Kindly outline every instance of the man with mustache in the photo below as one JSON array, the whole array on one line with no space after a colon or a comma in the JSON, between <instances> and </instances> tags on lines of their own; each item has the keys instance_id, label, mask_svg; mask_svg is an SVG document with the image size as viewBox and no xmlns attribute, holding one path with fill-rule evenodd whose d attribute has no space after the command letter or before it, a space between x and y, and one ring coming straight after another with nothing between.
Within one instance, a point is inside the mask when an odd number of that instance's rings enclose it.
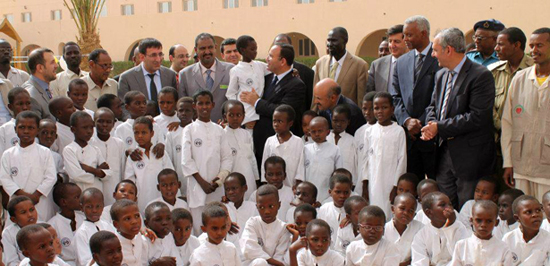
<instances>
[{"instance_id":1,"label":"man with mustache","mask_svg":"<svg viewBox=\"0 0 550 266\"><path fill-rule=\"evenodd\" d=\"M87 72L80 69L80 65L82 58L81 51L79 45L74 42L67 42L63 48L63 58L67 65L67 69L57 74L57 78L50 83L50 88L54 97L58 97L67 96L67 91L69 83L73 80L78 78L82 78L88 74Z\"/></svg>"}]
</instances>

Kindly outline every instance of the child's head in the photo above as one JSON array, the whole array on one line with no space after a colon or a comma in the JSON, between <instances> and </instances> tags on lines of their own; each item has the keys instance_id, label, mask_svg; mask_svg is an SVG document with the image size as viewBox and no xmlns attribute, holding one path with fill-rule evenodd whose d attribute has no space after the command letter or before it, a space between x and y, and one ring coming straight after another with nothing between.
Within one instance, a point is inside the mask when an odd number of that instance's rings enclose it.
<instances>
[{"instance_id":1,"label":"child's head","mask_svg":"<svg viewBox=\"0 0 550 266\"><path fill-rule=\"evenodd\" d=\"M520 222L522 230L523 230L525 234L525 230L533 231L537 232L539 229L543 218L542 207L539 201L535 197L528 195L523 195L514 200L512 207L515 219Z\"/></svg>"},{"instance_id":2,"label":"child's head","mask_svg":"<svg viewBox=\"0 0 550 266\"><path fill-rule=\"evenodd\" d=\"M492 201L488 200L479 200L474 203L472 210L472 216L470 219L471 224L472 224L475 236L480 239L487 240L491 238L494 227L497 225L498 210L498 206Z\"/></svg>"},{"instance_id":3,"label":"child's head","mask_svg":"<svg viewBox=\"0 0 550 266\"><path fill-rule=\"evenodd\" d=\"M122 110L123 103L120 98L116 95L112 94L105 94L100 96L97 100L97 108L107 108L111 110L114 114L116 119L118 120L122 120L123 116L123 108Z\"/></svg>"},{"instance_id":4,"label":"child's head","mask_svg":"<svg viewBox=\"0 0 550 266\"><path fill-rule=\"evenodd\" d=\"M181 208L177 208L172 211L172 219L173 225L172 230L172 234L174 238L176 246L181 246L185 244L191 235L193 228L193 219L191 214L188 210Z\"/></svg>"},{"instance_id":5,"label":"child's head","mask_svg":"<svg viewBox=\"0 0 550 266\"><path fill-rule=\"evenodd\" d=\"M127 199L136 202L137 200L137 187L135 183L132 181L127 179L121 181L116 185L115 190L113 193L113 198L117 201L123 199Z\"/></svg>"},{"instance_id":6,"label":"child's head","mask_svg":"<svg viewBox=\"0 0 550 266\"><path fill-rule=\"evenodd\" d=\"M294 122L296 114L294 109L290 105L284 104L280 104L275 110L273 114L273 127L274 131L278 134L284 134L289 133L290 129Z\"/></svg>"},{"instance_id":7,"label":"child's head","mask_svg":"<svg viewBox=\"0 0 550 266\"><path fill-rule=\"evenodd\" d=\"M295 209L293 216L294 214L294 219L297 229L300 233L300 237L304 237L306 232L306 228L309 222L312 220L317 218L317 213L316 209L312 205L305 203L300 205Z\"/></svg>"},{"instance_id":8,"label":"child's head","mask_svg":"<svg viewBox=\"0 0 550 266\"><path fill-rule=\"evenodd\" d=\"M148 148L151 144L152 146L151 140L154 136L153 123L152 119L146 116L143 116L136 119L135 119L133 127L134 136L135 140L139 146L143 148Z\"/></svg>"},{"instance_id":9,"label":"child's head","mask_svg":"<svg viewBox=\"0 0 550 266\"><path fill-rule=\"evenodd\" d=\"M89 244L93 259L97 264L99 266L121 266L122 261L123 257L122 248L121 244L118 238L114 233L107 231L100 231L95 233L94 233L90 239Z\"/></svg>"},{"instance_id":10,"label":"child's head","mask_svg":"<svg viewBox=\"0 0 550 266\"><path fill-rule=\"evenodd\" d=\"M56 124L53 120L49 119L41 119L39 125L39 130L38 135L39 143L44 146L50 148L53 144L57 138L57 128Z\"/></svg>"},{"instance_id":11,"label":"child's head","mask_svg":"<svg viewBox=\"0 0 550 266\"><path fill-rule=\"evenodd\" d=\"M281 189L283 186L283 182L286 177L286 163L282 157L276 156L268 157L264 163L265 174L265 178L268 184L274 185L277 189Z\"/></svg>"},{"instance_id":12,"label":"child's head","mask_svg":"<svg viewBox=\"0 0 550 266\"><path fill-rule=\"evenodd\" d=\"M49 110L51 114L55 117L58 122L67 126L70 126L70 117L76 110L74 106L73 101L69 98L64 96L60 96L62 97L55 98L50 101L48 105Z\"/></svg>"},{"instance_id":13,"label":"child's head","mask_svg":"<svg viewBox=\"0 0 550 266\"><path fill-rule=\"evenodd\" d=\"M26 89L20 87L16 87L14 88L8 92L8 108L13 112L13 116L17 116L20 112L25 111L31 110L31 99L30 95Z\"/></svg>"},{"instance_id":14,"label":"child's head","mask_svg":"<svg viewBox=\"0 0 550 266\"><path fill-rule=\"evenodd\" d=\"M310 121L309 128L310 136L315 143L322 143L326 141L326 137L330 132L328 121L324 117L320 116L317 116Z\"/></svg>"},{"instance_id":15,"label":"child's head","mask_svg":"<svg viewBox=\"0 0 550 266\"><path fill-rule=\"evenodd\" d=\"M393 99L390 93L386 92L378 92L375 96L373 102L374 114L379 124L383 125L387 125L391 123L391 119L394 113Z\"/></svg>"},{"instance_id":16,"label":"child's head","mask_svg":"<svg viewBox=\"0 0 550 266\"><path fill-rule=\"evenodd\" d=\"M508 225L514 224L516 221L513 214L512 205L515 199L525 194L519 189L512 188L504 191L499 197L498 201L499 213L499 217L501 221L506 221ZM543 195L543 206L545 213L546 211L544 201L545 197ZM550 217L548 214L547 213L547 217Z\"/></svg>"},{"instance_id":17,"label":"child's head","mask_svg":"<svg viewBox=\"0 0 550 266\"><path fill-rule=\"evenodd\" d=\"M125 107L132 119L135 119L139 117L144 116L147 112L147 99L145 95L139 91L131 90L125 94L124 99Z\"/></svg>"},{"instance_id":18,"label":"child's head","mask_svg":"<svg viewBox=\"0 0 550 266\"><path fill-rule=\"evenodd\" d=\"M51 235L48 230L43 227L39 225L34 224L26 226L19 230L16 236L16 242L24 256L30 259L30 265L46 265L53 262L56 256L54 248L53 239Z\"/></svg>"},{"instance_id":19,"label":"child's head","mask_svg":"<svg viewBox=\"0 0 550 266\"><path fill-rule=\"evenodd\" d=\"M152 101L153 100L148 100L146 103L146 116L156 117L156 116L160 115L158 107L158 102Z\"/></svg>"},{"instance_id":20,"label":"child's head","mask_svg":"<svg viewBox=\"0 0 550 266\"><path fill-rule=\"evenodd\" d=\"M432 179L422 179L417 186L417 193L418 199L421 204L423 197L430 193L439 191L439 189L438 185L436 181Z\"/></svg>"},{"instance_id":21,"label":"child's head","mask_svg":"<svg viewBox=\"0 0 550 266\"><path fill-rule=\"evenodd\" d=\"M319 257L325 254L328 250L330 246L331 242L331 229L327 222L321 219L314 219L308 224L306 230L307 244L310 251L314 256Z\"/></svg>"},{"instance_id":22,"label":"child's head","mask_svg":"<svg viewBox=\"0 0 550 266\"><path fill-rule=\"evenodd\" d=\"M329 193L333 200L334 205L339 208L343 207L346 200L350 197L352 185L352 180L346 176L342 175L335 175L330 177L329 182Z\"/></svg>"},{"instance_id":23,"label":"child's head","mask_svg":"<svg viewBox=\"0 0 550 266\"><path fill-rule=\"evenodd\" d=\"M83 80L78 78L71 81L68 86L67 95L73 102L75 108L79 110L83 110L85 105L88 98L88 87L87 83Z\"/></svg>"},{"instance_id":24,"label":"child's head","mask_svg":"<svg viewBox=\"0 0 550 266\"><path fill-rule=\"evenodd\" d=\"M417 178L416 174L410 173L405 173L399 177L397 185L397 195L405 193L411 193L416 199L417 195L417 188L419 181L418 176Z\"/></svg>"},{"instance_id":25,"label":"child's head","mask_svg":"<svg viewBox=\"0 0 550 266\"><path fill-rule=\"evenodd\" d=\"M104 206L104 202L103 193L99 189L95 188L88 188L82 192L80 199L81 208L85 215L87 220L93 222L97 222L100 218L103 211Z\"/></svg>"},{"instance_id":26,"label":"child's head","mask_svg":"<svg viewBox=\"0 0 550 266\"><path fill-rule=\"evenodd\" d=\"M142 222L141 217L137 203L133 201L125 199L117 200L111 207L110 213L114 226L121 235L128 239L133 239L140 231Z\"/></svg>"},{"instance_id":27,"label":"child's head","mask_svg":"<svg viewBox=\"0 0 550 266\"><path fill-rule=\"evenodd\" d=\"M53 241L54 251L56 255L60 255L62 251L62 245L57 232L55 228L51 225L47 223L38 223L37 225L41 226L47 230L51 234Z\"/></svg>"},{"instance_id":28,"label":"child's head","mask_svg":"<svg viewBox=\"0 0 550 266\"><path fill-rule=\"evenodd\" d=\"M350 107L346 104L340 104L335 107L332 112L332 125L333 131L335 134L339 134L345 131L348 126L350 122L351 116L351 111Z\"/></svg>"},{"instance_id":29,"label":"child's head","mask_svg":"<svg viewBox=\"0 0 550 266\"><path fill-rule=\"evenodd\" d=\"M166 168L159 172L157 179L158 183L157 188L161 193L164 200L168 202L175 202L177 195L177 193L181 187L181 183L178 179L177 172L172 169Z\"/></svg>"},{"instance_id":30,"label":"child's head","mask_svg":"<svg viewBox=\"0 0 550 266\"><path fill-rule=\"evenodd\" d=\"M265 223L269 224L276 221L278 212L280 207L280 203L279 198L278 189L274 186L270 184L266 184L259 187L256 196L256 206L258 211L261 218Z\"/></svg>"},{"instance_id":31,"label":"child's head","mask_svg":"<svg viewBox=\"0 0 550 266\"><path fill-rule=\"evenodd\" d=\"M543 209L548 220L549 218L550 220L550 191L547 191L543 196L542 201Z\"/></svg>"},{"instance_id":32,"label":"child's head","mask_svg":"<svg viewBox=\"0 0 550 266\"><path fill-rule=\"evenodd\" d=\"M446 223L447 219L446 213L451 212L455 212L448 196L443 193L439 192L433 192L423 197L422 206L424 212L431 222L435 227L440 228Z\"/></svg>"},{"instance_id":33,"label":"child's head","mask_svg":"<svg viewBox=\"0 0 550 266\"><path fill-rule=\"evenodd\" d=\"M97 110L94 114L94 121L96 129L97 135L100 136L109 136L114 126L115 122L116 119L114 114L110 109L103 107Z\"/></svg>"},{"instance_id":34,"label":"child's head","mask_svg":"<svg viewBox=\"0 0 550 266\"><path fill-rule=\"evenodd\" d=\"M23 111L17 115L16 120L15 130L17 135L19 139L19 143L21 147L25 147L34 143L36 137L37 137L39 129L40 117L35 112L31 111Z\"/></svg>"},{"instance_id":35,"label":"child's head","mask_svg":"<svg viewBox=\"0 0 550 266\"><path fill-rule=\"evenodd\" d=\"M211 121L211 113L215 105L213 98L213 94L209 91L205 90L198 90L193 96L193 108L196 112L199 120L204 121L202 122L207 122Z\"/></svg>"},{"instance_id":36,"label":"child's head","mask_svg":"<svg viewBox=\"0 0 550 266\"><path fill-rule=\"evenodd\" d=\"M79 210L81 210L80 199L82 192L79 186L74 183L60 183L55 186L53 192L53 199L55 204L63 211L69 211L73 212Z\"/></svg>"},{"instance_id":37,"label":"child's head","mask_svg":"<svg viewBox=\"0 0 550 266\"><path fill-rule=\"evenodd\" d=\"M318 116L318 115L315 111L311 110L307 110L303 113L302 118L302 128L304 135L309 136L310 136L309 127L309 125L312 119Z\"/></svg>"},{"instance_id":38,"label":"child's head","mask_svg":"<svg viewBox=\"0 0 550 266\"><path fill-rule=\"evenodd\" d=\"M364 242L368 245L373 245L379 242L382 237L384 233L384 228L386 217L384 211L379 207L374 205L370 205L362 209L359 214L359 221L360 233L362 237Z\"/></svg>"},{"instance_id":39,"label":"child's head","mask_svg":"<svg viewBox=\"0 0 550 266\"><path fill-rule=\"evenodd\" d=\"M242 203L244 199L245 194L248 188L247 186L245 176L240 173L234 172L229 174L225 180L224 183L225 196L233 203Z\"/></svg>"},{"instance_id":40,"label":"child's head","mask_svg":"<svg viewBox=\"0 0 550 266\"><path fill-rule=\"evenodd\" d=\"M202 220L203 224L201 227L202 231L206 232L208 236L208 241L213 244L217 245L221 243L225 238L229 230L227 221L228 217L228 213L224 208L217 204L210 203L206 205L204 210L202 213Z\"/></svg>"},{"instance_id":41,"label":"child's head","mask_svg":"<svg viewBox=\"0 0 550 266\"><path fill-rule=\"evenodd\" d=\"M377 92L376 91L373 91L366 93L363 99L362 104L362 112L364 117L369 124L375 124L377 120L374 114L373 104L374 98Z\"/></svg>"},{"instance_id":42,"label":"child's head","mask_svg":"<svg viewBox=\"0 0 550 266\"><path fill-rule=\"evenodd\" d=\"M36 224L37 220L37 212L34 204L31 199L25 196L15 196L10 199L7 206L7 209L10 216L10 220L17 225L22 228L28 225L32 224Z\"/></svg>"},{"instance_id":43,"label":"child's head","mask_svg":"<svg viewBox=\"0 0 550 266\"><path fill-rule=\"evenodd\" d=\"M190 97L183 97L178 100L178 101L176 105L177 114L178 118L180 121L180 123L185 125L191 123L194 117L193 103L193 99Z\"/></svg>"},{"instance_id":44,"label":"child's head","mask_svg":"<svg viewBox=\"0 0 550 266\"><path fill-rule=\"evenodd\" d=\"M400 194L395 197L393 205L391 207L392 212L394 216L393 221L398 224L404 225L408 225L413 219L415 215L417 206L417 202L415 197L410 193L406 192Z\"/></svg>"},{"instance_id":45,"label":"child's head","mask_svg":"<svg viewBox=\"0 0 550 266\"><path fill-rule=\"evenodd\" d=\"M347 177L351 180L353 180L353 178L352 173L348 170L344 168L337 168L332 172L331 176L338 175L343 175Z\"/></svg>"},{"instance_id":46,"label":"child's head","mask_svg":"<svg viewBox=\"0 0 550 266\"><path fill-rule=\"evenodd\" d=\"M245 112L244 105L240 102L236 100L229 100L224 103L224 108L225 116L227 123L227 124L230 128L235 129L240 128L245 116Z\"/></svg>"},{"instance_id":47,"label":"child's head","mask_svg":"<svg viewBox=\"0 0 550 266\"><path fill-rule=\"evenodd\" d=\"M257 55L257 44L253 37L247 35L243 35L238 38L236 42L236 46L238 51L242 56L244 62L250 62L250 61L255 59Z\"/></svg>"},{"instance_id":48,"label":"child's head","mask_svg":"<svg viewBox=\"0 0 550 266\"><path fill-rule=\"evenodd\" d=\"M158 96L158 105L160 109L160 110L163 114L168 116L172 116L175 114L176 108L176 102L178 99L178 93L176 89L170 86L165 86L167 87L162 88Z\"/></svg>"},{"instance_id":49,"label":"child's head","mask_svg":"<svg viewBox=\"0 0 550 266\"><path fill-rule=\"evenodd\" d=\"M71 130L75 137L75 142L81 141L86 143L90 140L93 135L94 129L94 122L91 116L87 112L83 111L76 111L71 115L70 122Z\"/></svg>"},{"instance_id":50,"label":"child's head","mask_svg":"<svg viewBox=\"0 0 550 266\"><path fill-rule=\"evenodd\" d=\"M172 222L171 213L169 207L165 203L156 201L151 203L146 207L145 212L145 217L144 224L150 229L155 232L156 235L161 239L168 235L171 231Z\"/></svg>"},{"instance_id":51,"label":"child's head","mask_svg":"<svg viewBox=\"0 0 550 266\"><path fill-rule=\"evenodd\" d=\"M481 178L476 185L475 190L474 196L474 200L490 200L496 203L498 199L498 193L499 189L497 180L493 177L491 176L487 176Z\"/></svg>"},{"instance_id":52,"label":"child's head","mask_svg":"<svg viewBox=\"0 0 550 266\"><path fill-rule=\"evenodd\" d=\"M360 211L365 207L369 205L368 203L363 197L359 196L350 196L344 203L344 209L346 213L346 218L351 222L352 226L356 229L358 229L358 220Z\"/></svg>"},{"instance_id":53,"label":"child's head","mask_svg":"<svg viewBox=\"0 0 550 266\"><path fill-rule=\"evenodd\" d=\"M303 181L298 184L295 189L295 198L297 199L297 203L299 204L306 203L312 205L317 201L317 197L318 191L316 187L313 183L307 181Z\"/></svg>"}]
</instances>

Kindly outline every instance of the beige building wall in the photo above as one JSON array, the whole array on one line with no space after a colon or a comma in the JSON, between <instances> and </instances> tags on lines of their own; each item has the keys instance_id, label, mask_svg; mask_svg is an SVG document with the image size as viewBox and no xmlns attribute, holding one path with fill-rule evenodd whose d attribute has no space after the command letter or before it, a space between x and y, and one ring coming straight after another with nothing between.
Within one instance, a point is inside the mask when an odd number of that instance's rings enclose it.
<instances>
[{"instance_id":1,"label":"beige building wall","mask_svg":"<svg viewBox=\"0 0 550 266\"><path fill-rule=\"evenodd\" d=\"M334 0L314 0L314 3L304 4L297 3L305 0L268 0L268 5L263 7L252 7L252 2L258 0L238 0L239 7L230 9L224 9L224 0L197 0L197 11L183 11L184 0L106 0L106 16L101 18L99 24L102 45L116 61L127 59L133 46L141 39L147 37L155 37L164 44L164 53L168 54L169 47L178 42L189 48L193 48L195 36L201 32L207 32L222 38L237 37L243 34L252 35L259 45L259 58L265 58L273 38L279 33L292 33L299 38L309 38L317 48L313 57L326 54L325 40L329 30L337 25L347 28L349 35L348 51L361 56L375 56L377 47L385 30L392 25L402 23L407 17L418 14L426 16L430 20L432 27L432 36L437 30L453 26L459 28L471 36L471 29L478 20L493 18L500 20L507 26L517 26L529 35L534 29L545 26L550 26L547 12L536 12L550 9L550 1L546 0L505 1L487 0L483 1L473 0L454 1L446 0L390 1L368 0L348 0L341 2L330 2ZM26 48L40 46L49 48L59 53L64 43L75 40L76 28L62 0L0 0L0 16L8 16L23 40L22 47ZM121 5L134 4L134 15L122 16ZM171 2L171 13L159 13L158 2ZM52 10L61 10L61 21L52 21ZM24 23L22 19L25 12L31 12L32 21ZM298 44L295 39L293 45L297 48Z\"/></svg>"}]
</instances>

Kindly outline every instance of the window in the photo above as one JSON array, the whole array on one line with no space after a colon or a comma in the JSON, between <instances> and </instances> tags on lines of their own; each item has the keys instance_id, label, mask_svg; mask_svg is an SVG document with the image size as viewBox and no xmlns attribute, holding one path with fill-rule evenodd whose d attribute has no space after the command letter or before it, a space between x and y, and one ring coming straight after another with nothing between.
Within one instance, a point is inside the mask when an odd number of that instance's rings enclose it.
<instances>
[{"instance_id":1,"label":"window","mask_svg":"<svg viewBox=\"0 0 550 266\"><path fill-rule=\"evenodd\" d=\"M316 48L314 44L309 38L307 38L299 40L298 51L298 55L301 56L315 56L315 54Z\"/></svg>"},{"instance_id":2,"label":"window","mask_svg":"<svg viewBox=\"0 0 550 266\"><path fill-rule=\"evenodd\" d=\"M196 11L197 9L197 0L183 0L183 10L186 11Z\"/></svg>"},{"instance_id":3,"label":"window","mask_svg":"<svg viewBox=\"0 0 550 266\"><path fill-rule=\"evenodd\" d=\"M31 22L32 20L32 14L29 12L24 12L26 13L22 13L22 22Z\"/></svg>"},{"instance_id":4,"label":"window","mask_svg":"<svg viewBox=\"0 0 550 266\"><path fill-rule=\"evenodd\" d=\"M260 7L267 6L268 4L268 0L252 0L252 4L251 2L252 7Z\"/></svg>"},{"instance_id":5,"label":"window","mask_svg":"<svg viewBox=\"0 0 550 266\"><path fill-rule=\"evenodd\" d=\"M298 2L298 4L307 4L314 3L315 0L297 0Z\"/></svg>"},{"instance_id":6,"label":"window","mask_svg":"<svg viewBox=\"0 0 550 266\"><path fill-rule=\"evenodd\" d=\"M129 16L134 15L134 5L132 4L128 4L126 5L122 5L121 7L122 15L125 16Z\"/></svg>"},{"instance_id":7,"label":"window","mask_svg":"<svg viewBox=\"0 0 550 266\"><path fill-rule=\"evenodd\" d=\"M161 13L170 13L172 9L172 7L171 2L158 2L158 12Z\"/></svg>"},{"instance_id":8,"label":"window","mask_svg":"<svg viewBox=\"0 0 550 266\"><path fill-rule=\"evenodd\" d=\"M346 0L329 0L329 2L344 2L348 0Z\"/></svg>"},{"instance_id":9,"label":"window","mask_svg":"<svg viewBox=\"0 0 550 266\"><path fill-rule=\"evenodd\" d=\"M238 8L239 4L238 0L224 0L224 7L225 9Z\"/></svg>"},{"instance_id":10,"label":"window","mask_svg":"<svg viewBox=\"0 0 550 266\"><path fill-rule=\"evenodd\" d=\"M107 0L105 0L102 8L100 13L100 17L106 17L107 15Z\"/></svg>"},{"instance_id":11,"label":"window","mask_svg":"<svg viewBox=\"0 0 550 266\"><path fill-rule=\"evenodd\" d=\"M7 19L10 23L14 23L13 22L14 19L13 14L4 14L4 19Z\"/></svg>"},{"instance_id":12,"label":"window","mask_svg":"<svg viewBox=\"0 0 550 266\"><path fill-rule=\"evenodd\" d=\"M61 10L52 10L51 13L51 20L56 21L62 20L61 19Z\"/></svg>"}]
</instances>

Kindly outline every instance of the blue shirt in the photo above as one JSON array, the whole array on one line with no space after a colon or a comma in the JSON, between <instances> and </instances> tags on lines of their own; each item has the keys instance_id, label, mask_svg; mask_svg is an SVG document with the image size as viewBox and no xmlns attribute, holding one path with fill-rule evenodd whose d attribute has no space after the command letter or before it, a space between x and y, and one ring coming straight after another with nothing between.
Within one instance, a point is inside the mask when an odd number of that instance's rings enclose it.
<instances>
[{"instance_id":1,"label":"blue shirt","mask_svg":"<svg viewBox=\"0 0 550 266\"><path fill-rule=\"evenodd\" d=\"M493 54L487 58L485 60L480 52L476 51L472 51L465 54L471 60L476 63L480 64L487 67L488 66L493 63L500 61L498 57L497 56L496 52L493 52Z\"/></svg>"}]
</instances>

